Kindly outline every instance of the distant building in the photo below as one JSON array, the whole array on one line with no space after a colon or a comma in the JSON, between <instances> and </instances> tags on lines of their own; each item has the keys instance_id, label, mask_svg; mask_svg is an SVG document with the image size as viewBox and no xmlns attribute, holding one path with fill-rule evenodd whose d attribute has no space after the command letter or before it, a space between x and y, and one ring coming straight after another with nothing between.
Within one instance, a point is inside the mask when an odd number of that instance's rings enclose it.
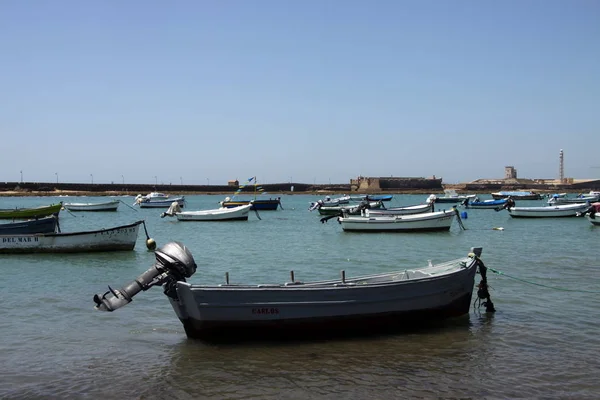
<instances>
[{"instance_id":1,"label":"distant building","mask_svg":"<svg viewBox=\"0 0 600 400\"><path fill-rule=\"evenodd\" d=\"M229 180L227 184L229 184L227 185L233 187L237 187L239 186L239 182L236 178L236 180Z\"/></svg>"},{"instance_id":2,"label":"distant building","mask_svg":"<svg viewBox=\"0 0 600 400\"><path fill-rule=\"evenodd\" d=\"M512 166L505 166L505 175L504 179L517 179L517 170Z\"/></svg>"},{"instance_id":3,"label":"distant building","mask_svg":"<svg viewBox=\"0 0 600 400\"><path fill-rule=\"evenodd\" d=\"M369 177L359 176L355 179L350 179L351 191L370 192L370 193L398 189L419 189L442 190L442 178L436 178L435 176L431 178L417 177Z\"/></svg>"}]
</instances>

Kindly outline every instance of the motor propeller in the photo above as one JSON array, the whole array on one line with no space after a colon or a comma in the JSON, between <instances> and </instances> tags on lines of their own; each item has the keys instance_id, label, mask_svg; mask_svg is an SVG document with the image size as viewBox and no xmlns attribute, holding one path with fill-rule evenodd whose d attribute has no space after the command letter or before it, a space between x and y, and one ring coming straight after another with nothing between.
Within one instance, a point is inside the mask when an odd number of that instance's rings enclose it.
<instances>
[{"instance_id":1,"label":"motor propeller","mask_svg":"<svg viewBox=\"0 0 600 400\"><path fill-rule=\"evenodd\" d=\"M171 282L184 281L195 273L197 266L189 249L184 245L178 242L170 242L155 251L156 261L154 265L129 284L118 290L112 289L109 285L109 290L101 296L98 294L94 295L93 299L96 304L95 309L103 311L113 311L131 302L133 297L141 291L145 291L153 286L160 285Z\"/></svg>"}]
</instances>

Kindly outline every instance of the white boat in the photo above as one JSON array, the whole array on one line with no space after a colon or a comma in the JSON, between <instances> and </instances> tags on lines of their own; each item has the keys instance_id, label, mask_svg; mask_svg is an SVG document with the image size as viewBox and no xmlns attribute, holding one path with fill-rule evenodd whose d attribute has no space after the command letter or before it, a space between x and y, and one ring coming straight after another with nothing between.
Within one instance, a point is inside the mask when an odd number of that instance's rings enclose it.
<instances>
[{"instance_id":1,"label":"white boat","mask_svg":"<svg viewBox=\"0 0 600 400\"><path fill-rule=\"evenodd\" d=\"M110 228L90 231L35 234L5 235L0 235L0 253L65 253L88 252L121 251L134 249L137 239L139 228L145 221L138 221L132 224Z\"/></svg>"},{"instance_id":2,"label":"white boat","mask_svg":"<svg viewBox=\"0 0 600 400\"><path fill-rule=\"evenodd\" d=\"M343 270L339 279L313 282L303 282L296 280L291 270L289 282L257 285L231 284L227 273L225 283L218 285L191 284L184 281L196 272L197 266L189 250L180 243L171 242L156 251L156 264L131 283L118 290L110 288L106 293L94 295L95 309L103 311L113 311L129 303L136 294L153 286L164 286L164 291L183 326L188 337L210 340L245 339L256 337L274 337L278 339L303 338L318 336L354 335L405 328L426 321L438 321L467 314L470 308L477 269L482 277L477 294L479 299L486 299L485 306L488 312L495 311L489 295L486 276L487 269L480 258L481 248L475 248L465 257L446 262L399 266L396 271L348 278Z\"/></svg>"},{"instance_id":3,"label":"white boat","mask_svg":"<svg viewBox=\"0 0 600 400\"><path fill-rule=\"evenodd\" d=\"M570 204L550 206L528 207L509 207L507 209L511 217L520 218L541 218L548 217L552 218L557 217L573 217L578 215L576 214L585 212L590 206L588 203L581 203L577 204Z\"/></svg>"},{"instance_id":4,"label":"white boat","mask_svg":"<svg viewBox=\"0 0 600 400\"><path fill-rule=\"evenodd\" d=\"M134 205L138 205L142 208L168 208L173 202L177 202L180 207L184 207L185 203L185 197L183 196L171 197L166 194L158 192L152 192L145 196L138 194L134 203Z\"/></svg>"},{"instance_id":5,"label":"white boat","mask_svg":"<svg viewBox=\"0 0 600 400\"><path fill-rule=\"evenodd\" d=\"M591 203L596 202L600 200L600 195L579 195L576 197L571 198L569 197L554 197L554 196L549 199L547 203L551 205L572 204L586 203L587 202Z\"/></svg>"},{"instance_id":6,"label":"white boat","mask_svg":"<svg viewBox=\"0 0 600 400\"><path fill-rule=\"evenodd\" d=\"M229 207L222 207L215 209L192 211L180 211L178 204L174 202L167 212L161 214L161 217L170 216L175 216L178 221L225 221L248 220L249 213L252 208L252 203L235 207L227 208Z\"/></svg>"},{"instance_id":7,"label":"white boat","mask_svg":"<svg viewBox=\"0 0 600 400\"><path fill-rule=\"evenodd\" d=\"M466 195L460 195L453 189L444 189L444 196L438 196L433 194L428 197L427 202L433 201L437 203L456 203L464 201L466 199L472 199L476 197L476 194Z\"/></svg>"},{"instance_id":8,"label":"white boat","mask_svg":"<svg viewBox=\"0 0 600 400\"><path fill-rule=\"evenodd\" d=\"M370 210L365 210L364 216L356 216L338 217L338 222L341 224L344 231L383 232L431 231L440 231L449 230L454 219L458 214L458 210L453 209L441 211L409 215L404 215L396 216L392 215L388 216L370 216Z\"/></svg>"},{"instance_id":9,"label":"white boat","mask_svg":"<svg viewBox=\"0 0 600 400\"><path fill-rule=\"evenodd\" d=\"M70 211L117 211L120 201L121 200L115 200L111 201L98 203L63 203L64 208Z\"/></svg>"},{"instance_id":10,"label":"white boat","mask_svg":"<svg viewBox=\"0 0 600 400\"><path fill-rule=\"evenodd\" d=\"M377 216L394 215L410 215L426 213L435 211L435 207L433 203L431 204L426 203L424 204L413 205L407 206L382 209L369 209L369 215L373 217Z\"/></svg>"}]
</instances>

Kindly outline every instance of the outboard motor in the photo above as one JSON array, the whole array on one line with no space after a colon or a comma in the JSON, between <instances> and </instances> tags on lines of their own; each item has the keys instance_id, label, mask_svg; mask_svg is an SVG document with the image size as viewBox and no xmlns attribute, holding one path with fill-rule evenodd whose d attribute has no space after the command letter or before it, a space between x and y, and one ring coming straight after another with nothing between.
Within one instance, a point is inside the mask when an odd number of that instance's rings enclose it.
<instances>
[{"instance_id":1,"label":"outboard motor","mask_svg":"<svg viewBox=\"0 0 600 400\"><path fill-rule=\"evenodd\" d=\"M186 246L178 242L170 242L155 251L156 261L154 265L136 279L119 290L114 290L109 285L109 290L101 296L98 294L94 295L93 299L96 304L95 309L103 311L113 311L131 302L133 297L141 291L145 291L154 286L159 285L165 285L165 294L176 299L175 286L176 281L184 281L195 273L197 266L191 253Z\"/></svg>"}]
</instances>

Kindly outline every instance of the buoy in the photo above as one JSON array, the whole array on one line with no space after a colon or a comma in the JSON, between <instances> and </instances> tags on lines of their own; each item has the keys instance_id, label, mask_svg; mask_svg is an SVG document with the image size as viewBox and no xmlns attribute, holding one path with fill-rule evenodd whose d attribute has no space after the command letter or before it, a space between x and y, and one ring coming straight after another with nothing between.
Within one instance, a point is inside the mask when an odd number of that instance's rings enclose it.
<instances>
[{"instance_id":1,"label":"buoy","mask_svg":"<svg viewBox=\"0 0 600 400\"><path fill-rule=\"evenodd\" d=\"M461 218L463 219L467 219L468 217L468 215L466 211L462 211L464 212L461 212Z\"/></svg>"},{"instance_id":2,"label":"buoy","mask_svg":"<svg viewBox=\"0 0 600 400\"><path fill-rule=\"evenodd\" d=\"M494 227L491 229L496 230L502 231L505 229L502 227Z\"/></svg>"},{"instance_id":3,"label":"buoy","mask_svg":"<svg viewBox=\"0 0 600 400\"><path fill-rule=\"evenodd\" d=\"M155 250L156 248L156 243L154 239L150 238L149 237L146 241L146 245L149 251L150 250Z\"/></svg>"}]
</instances>

